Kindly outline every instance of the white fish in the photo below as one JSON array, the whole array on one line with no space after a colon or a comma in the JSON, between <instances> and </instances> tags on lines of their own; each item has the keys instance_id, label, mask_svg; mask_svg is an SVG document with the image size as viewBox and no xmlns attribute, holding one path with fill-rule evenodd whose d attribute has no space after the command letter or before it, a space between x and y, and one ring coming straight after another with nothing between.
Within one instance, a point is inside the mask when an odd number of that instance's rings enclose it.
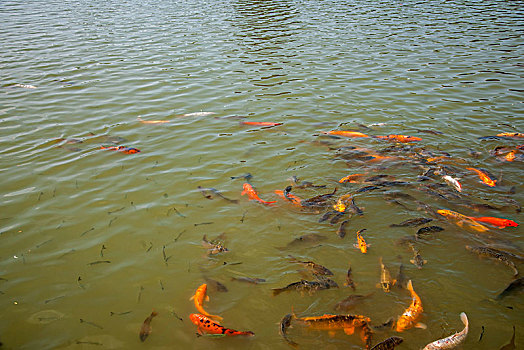
<instances>
[{"instance_id":1,"label":"white fish","mask_svg":"<svg viewBox=\"0 0 524 350\"><path fill-rule=\"evenodd\" d=\"M14 85L14 86L22 88L31 89L36 89L37 87L33 85L26 84L22 84L18 83Z\"/></svg>"},{"instance_id":2,"label":"white fish","mask_svg":"<svg viewBox=\"0 0 524 350\"><path fill-rule=\"evenodd\" d=\"M461 192L462 190L462 186L458 180L448 175L445 175L441 177L451 186L454 187L457 191Z\"/></svg>"},{"instance_id":3,"label":"white fish","mask_svg":"<svg viewBox=\"0 0 524 350\"><path fill-rule=\"evenodd\" d=\"M196 112L179 115L176 117L203 117L216 114L217 113L211 112L206 112L200 111L202 112Z\"/></svg>"},{"instance_id":4,"label":"white fish","mask_svg":"<svg viewBox=\"0 0 524 350\"><path fill-rule=\"evenodd\" d=\"M441 339L433 342L425 346L422 350L428 350L449 349L453 349L463 342L468 334L469 326L468 318L463 311L460 315L461 321L464 323L465 327L461 332L458 332L446 338Z\"/></svg>"}]
</instances>

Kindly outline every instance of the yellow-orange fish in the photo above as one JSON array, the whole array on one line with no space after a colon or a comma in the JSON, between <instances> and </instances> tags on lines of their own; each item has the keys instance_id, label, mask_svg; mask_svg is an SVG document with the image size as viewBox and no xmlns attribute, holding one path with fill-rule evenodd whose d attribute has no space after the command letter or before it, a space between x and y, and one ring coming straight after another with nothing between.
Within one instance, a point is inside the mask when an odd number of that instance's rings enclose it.
<instances>
[{"instance_id":1,"label":"yellow-orange fish","mask_svg":"<svg viewBox=\"0 0 524 350\"><path fill-rule=\"evenodd\" d=\"M488 175L486 171L470 167L469 167L465 169L471 170L477 173L482 182L487 185L491 187L495 187L496 185L497 180L492 178Z\"/></svg>"},{"instance_id":2,"label":"yellow-orange fish","mask_svg":"<svg viewBox=\"0 0 524 350\"><path fill-rule=\"evenodd\" d=\"M363 253L367 253L367 247L371 246L371 245L366 243L364 239L361 235L362 232L366 230L367 229L362 229L358 231L357 230L356 236L357 240L357 244L354 244L354 247L358 249Z\"/></svg>"},{"instance_id":3,"label":"yellow-orange fish","mask_svg":"<svg viewBox=\"0 0 524 350\"><path fill-rule=\"evenodd\" d=\"M369 137L369 135L364 134L360 132L350 131L332 130L328 132L328 134L347 137L352 137L356 138L361 137Z\"/></svg>"},{"instance_id":4,"label":"yellow-orange fish","mask_svg":"<svg viewBox=\"0 0 524 350\"><path fill-rule=\"evenodd\" d=\"M194 304L196 308L202 315L219 320L219 321L223 319L222 317L216 315L212 315L205 311L203 307L203 303L205 299L207 301L209 300L209 296L207 296L207 284L202 284L202 285L198 287L195 293L190 299L190 300L194 300Z\"/></svg>"},{"instance_id":5,"label":"yellow-orange fish","mask_svg":"<svg viewBox=\"0 0 524 350\"><path fill-rule=\"evenodd\" d=\"M396 325L396 331L401 332L408 329L413 327L422 328L426 329L426 325L418 322L422 314L423 310L422 303L420 297L416 293L413 288L411 279L409 281L406 288L411 292L412 302L410 305L398 319Z\"/></svg>"},{"instance_id":6,"label":"yellow-orange fish","mask_svg":"<svg viewBox=\"0 0 524 350\"><path fill-rule=\"evenodd\" d=\"M463 227L465 225L474 230L478 232L485 232L490 230L485 226L480 224L471 218L462 214L449 210L439 209L441 210L437 210L437 213L449 219L454 221L459 227Z\"/></svg>"}]
</instances>

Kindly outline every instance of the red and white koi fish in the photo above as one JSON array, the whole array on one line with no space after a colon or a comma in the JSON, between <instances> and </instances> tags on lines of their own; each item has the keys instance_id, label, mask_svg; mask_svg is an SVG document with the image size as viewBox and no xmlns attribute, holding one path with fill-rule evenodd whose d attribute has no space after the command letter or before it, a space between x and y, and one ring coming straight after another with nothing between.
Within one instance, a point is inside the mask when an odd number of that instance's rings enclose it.
<instances>
[{"instance_id":1,"label":"red and white koi fish","mask_svg":"<svg viewBox=\"0 0 524 350\"><path fill-rule=\"evenodd\" d=\"M101 146L101 149L112 150L118 151L127 154L132 154L139 153L140 151L140 150L135 148L123 146L113 146L107 147Z\"/></svg>"},{"instance_id":2,"label":"red and white koi fish","mask_svg":"<svg viewBox=\"0 0 524 350\"><path fill-rule=\"evenodd\" d=\"M461 192L462 190L462 186L458 180L448 175L444 175L442 178L451 186L455 188L458 192Z\"/></svg>"},{"instance_id":3,"label":"red and white koi fish","mask_svg":"<svg viewBox=\"0 0 524 350\"><path fill-rule=\"evenodd\" d=\"M246 121L242 121L241 124L245 125L262 126L278 126L283 124L284 123L278 122L260 122Z\"/></svg>"},{"instance_id":4,"label":"red and white koi fish","mask_svg":"<svg viewBox=\"0 0 524 350\"><path fill-rule=\"evenodd\" d=\"M430 350L449 349L453 349L462 343L466 338L468 333L469 327L469 323L466 315L463 311L460 315L461 320L466 327L460 332L458 332L450 336L433 342L425 346L422 350Z\"/></svg>"},{"instance_id":5,"label":"red and white koi fish","mask_svg":"<svg viewBox=\"0 0 524 350\"><path fill-rule=\"evenodd\" d=\"M248 196L249 200L255 200L261 203L266 205L270 205L274 203L276 203L276 201L265 201L260 198L254 188L248 183L244 183L243 186L243 190L240 195L244 195L246 194Z\"/></svg>"},{"instance_id":6,"label":"red and white koi fish","mask_svg":"<svg viewBox=\"0 0 524 350\"><path fill-rule=\"evenodd\" d=\"M229 336L237 336L241 335L250 336L254 336L254 333L250 331L239 331L227 328L222 326L218 323L201 314L190 314L190 319L192 323L196 325L199 333L202 334L220 335Z\"/></svg>"}]
</instances>

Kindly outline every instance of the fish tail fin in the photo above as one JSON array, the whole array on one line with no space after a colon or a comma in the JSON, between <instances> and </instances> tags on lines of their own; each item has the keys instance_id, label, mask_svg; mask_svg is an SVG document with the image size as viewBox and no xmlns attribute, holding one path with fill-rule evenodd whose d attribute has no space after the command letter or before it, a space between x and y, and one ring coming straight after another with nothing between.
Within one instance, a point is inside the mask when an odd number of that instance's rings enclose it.
<instances>
[{"instance_id":1,"label":"fish tail fin","mask_svg":"<svg viewBox=\"0 0 524 350\"><path fill-rule=\"evenodd\" d=\"M151 314L151 316L155 317L156 316L158 315L158 312L154 310L153 310Z\"/></svg>"},{"instance_id":2,"label":"fish tail fin","mask_svg":"<svg viewBox=\"0 0 524 350\"><path fill-rule=\"evenodd\" d=\"M469 324L469 322L467 316L463 311L460 315L460 318L463 323L467 328Z\"/></svg>"},{"instance_id":3,"label":"fish tail fin","mask_svg":"<svg viewBox=\"0 0 524 350\"><path fill-rule=\"evenodd\" d=\"M413 293L414 291L412 284L412 282L410 279L407 284L407 289L411 292Z\"/></svg>"},{"instance_id":4,"label":"fish tail fin","mask_svg":"<svg viewBox=\"0 0 524 350\"><path fill-rule=\"evenodd\" d=\"M275 296L279 294L284 290L281 289L272 289L273 293L273 296Z\"/></svg>"},{"instance_id":5,"label":"fish tail fin","mask_svg":"<svg viewBox=\"0 0 524 350\"><path fill-rule=\"evenodd\" d=\"M205 300L205 301L209 301L210 300L208 295L206 295Z\"/></svg>"},{"instance_id":6,"label":"fish tail fin","mask_svg":"<svg viewBox=\"0 0 524 350\"><path fill-rule=\"evenodd\" d=\"M194 299L195 297L195 295L191 296L189 299L190 301Z\"/></svg>"}]
</instances>

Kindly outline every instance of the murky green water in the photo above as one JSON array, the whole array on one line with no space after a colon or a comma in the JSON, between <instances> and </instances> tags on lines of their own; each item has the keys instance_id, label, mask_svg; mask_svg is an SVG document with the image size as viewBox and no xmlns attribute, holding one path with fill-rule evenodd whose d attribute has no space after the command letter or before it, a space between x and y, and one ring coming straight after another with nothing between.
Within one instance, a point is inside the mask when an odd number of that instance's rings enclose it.
<instances>
[{"instance_id":1,"label":"murky green water","mask_svg":"<svg viewBox=\"0 0 524 350\"><path fill-rule=\"evenodd\" d=\"M524 344L523 295L516 292L500 301L491 300L512 281L512 269L492 260L480 258L463 248L467 245L485 245L522 255L522 226L477 233L437 217L430 223L445 229L414 244L427 263L421 270L408 262L414 255L408 246L394 244L402 237L415 234L419 227L388 227L407 219L431 215L417 208L417 200L437 209L451 209L465 215L503 217L521 223L523 153L512 163L491 155L496 146L517 147L523 139L478 139L503 132L524 132L523 101L524 50L521 1L448 2L282 1L27 1L1 1L0 6L0 166L2 177L0 212L0 341L5 349L99 349L103 348L288 349L278 330L278 321L293 309L300 317L335 313L334 304L351 294L375 293L349 312L369 316L375 326L401 314L411 302L408 291L395 288L388 294L375 287L380 279L379 256L396 276L401 261L424 305L422 320L429 328L404 331L376 330L373 343L397 334L405 339L398 349L416 349L461 329L460 312L467 312L471 328L464 349L497 349L508 342L515 324L517 346ZM292 175L327 188L294 188L292 193L305 199L337 189L337 195L352 194L365 215L351 215L345 239L335 235L340 224L318 223L326 208L316 212L291 206L272 192L290 185ZM207 277L224 283L229 292L210 290L206 310L222 316L225 327L256 332L252 339L198 337L188 315L196 311L190 298ZM273 297L271 290L310 277L300 273L300 265L290 262L289 254L301 260L311 260L330 268L340 288L309 293L288 292ZM308 330L296 323L288 335L303 348L362 349L359 337ZM356 173L390 175L386 180L410 182L410 186L381 186L373 191L356 193L358 189L372 183L338 184L339 178ZM421 137L422 141L402 146L377 138L331 138L322 133L334 129L359 131L373 136L399 134ZM272 208L240 196L244 179L230 178L248 173L261 198L278 201ZM438 174L423 182L417 176L440 166L463 184L462 194L452 190ZM211 240L223 233L227 252L208 257L201 242L204 234ZM498 187L485 187L468 167L485 168L499 178ZM154 308L160 314L152 320L153 332L142 345L138 336L141 324ZM298 237L312 233L328 237L323 241L280 249ZM370 249L366 255L354 248L356 230L361 229ZM215 188L238 204L216 197L206 199L197 187ZM392 157L378 162L360 157L347 147L365 148L363 155L376 154ZM99 147L121 145L142 150L137 154L124 154ZM230 280L234 277L257 277L267 281L256 285ZM275 127L244 126L241 121L282 122ZM343 286L349 264L357 291ZM415 199L397 198L398 203L385 200L393 193L409 194ZM494 209L473 210L471 203L492 205ZM434 166L423 159L448 155ZM156 124L141 123L140 119L170 121ZM427 193L431 188L447 198Z\"/></svg>"}]
</instances>

